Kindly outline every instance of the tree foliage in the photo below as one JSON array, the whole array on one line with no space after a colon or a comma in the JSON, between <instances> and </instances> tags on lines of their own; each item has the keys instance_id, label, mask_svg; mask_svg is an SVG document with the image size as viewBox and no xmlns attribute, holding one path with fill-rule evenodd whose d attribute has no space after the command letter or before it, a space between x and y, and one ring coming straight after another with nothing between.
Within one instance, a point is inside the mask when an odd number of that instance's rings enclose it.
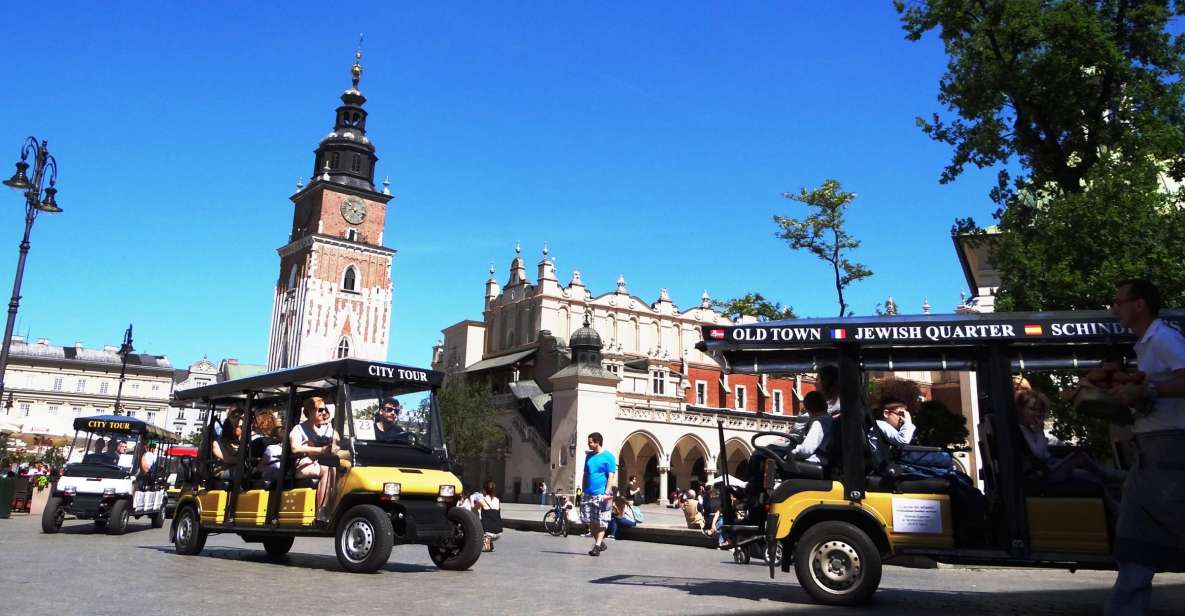
<instances>
[{"instance_id":1,"label":"tree foliage","mask_svg":"<svg viewBox=\"0 0 1185 616\"><path fill-rule=\"evenodd\" d=\"M500 444L502 434L496 423L496 413L490 389L484 383L467 381L463 375L448 375L438 395L438 403L444 427L445 440L451 457L462 459L475 459L490 453Z\"/></svg>"},{"instance_id":2,"label":"tree foliage","mask_svg":"<svg viewBox=\"0 0 1185 616\"><path fill-rule=\"evenodd\" d=\"M1054 184L1065 194L1085 191L1085 181L1097 164L1109 158L1133 160L1146 156L1173 163L1165 168L1175 178L1185 177L1185 134L1181 101L1185 95L1185 35L1171 35L1166 29L1173 16L1185 13L1185 4L1176 0L928 0L914 2L894 1L908 40L916 41L933 29L941 37L949 62L939 84L939 100L952 114L946 118L935 112L929 120L918 118L918 125L933 139L953 146L953 158L940 177L943 183L953 181L969 163L984 169L1016 158L1034 185Z\"/></svg>"},{"instance_id":3,"label":"tree foliage","mask_svg":"<svg viewBox=\"0 0 1185 616\"><path fill-rule=\"evenodd\" d=\"M779 229L776 235L794 250L805 250L832 265L840 318L850 313L844 298L844 291L850 284L871 276L872 272L865 265L851 261L848 257L851 251L859 247L860 243L844 229L844 215L848 205L856 198L856 194L844 192L838 180L828 179L820 187L810 190L803 188L797 193L783 193L784 197L805 204L812 211L802 219L774 215L774 221Z\"/></svg>"},{"instance_id":4,"label":"tree foliage","mask_svg":"<svg viewBox=\"0 0 1185 616\"><path fill-rule=\"evenodd\" d=\"M769 300L759 293L748 293L741 297L727 300L716 300L712 302L713 307L719 310L726 316L735 321L744 316L756 317L760 321L773 321L793 319L798 318L791 306L784 306L780 303Z\"/></svg>"},{"instance_id":5,"label":"tree foliage","mask_svg":"<svg viewBox=\"0 0 1185 616\"><path fill-rule=\"evenodd\" d=\"M914 439L914 444L923 446L936 447L949 447L966 445L969 434L965 415L954 412L939 400L929 400L919 404L913 418L916 428Z\"/></svg>"}]
</instances>

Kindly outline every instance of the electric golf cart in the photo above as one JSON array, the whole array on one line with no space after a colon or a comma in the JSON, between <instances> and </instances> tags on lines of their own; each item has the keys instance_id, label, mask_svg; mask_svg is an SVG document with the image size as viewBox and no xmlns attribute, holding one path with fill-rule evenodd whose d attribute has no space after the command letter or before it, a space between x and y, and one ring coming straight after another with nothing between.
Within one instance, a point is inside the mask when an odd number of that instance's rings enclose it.
<instances>
[{"instance_id":1,"label":"electric golf cart","mask_svg":"<svg viewBox=\"0 0 1185 616\"><path fill-rule=\"evenodd\" d=\"M1135 336L1107 312L1075 312L932 315L796 320L703 328L701 348L713 354L728 373L785 374L818 372L823 365L838 366L840 410L827 465L796 460L787 447L774 446L772 436L800 442L797 434L756 434L747 487L743 493L749 518L740 520L724 498L726 529L742 543L763 538L768 549L781 544L786 555L780 566L785 573L793 566L800 584L814 599L827 604L855 604L868 600L879 585L882 561L897 556L918 555L949 563L1077 569L1113 569L1114 511L1106 505L1103 488L1088 484L1042 484L1022 472L1022 439L1015 407L1012 374L1042 371L1085 371L1107 362L1132 363ZM900 473L902 460L943 454L930 448L888 446L863 395L865 372L959 371L972 373L979 402L978 425L972 426L978 450L981 484L954 471L921 477ZM1185 311L1162 311L1161 318L1177 328L1185 328Z\"/></svg>"},{"instance_id":2,"label":"electric golf cart","mask_svg":"<svg viewBox=\"0 0 1185 616\"><path fill-rule=\"evenodd\" d=\"M178 400L204 400L210 412L194 466L196 477L182 486L169 536L179 554L199 554L210 533L235 533L248 543L260 543L271 557L286 555L297 536L333 538L341 567L354 572L372 572L385 565L395 544L425 544L434 563L442 569L462 570L471 567L480 557L483 535L481 522L471 511L456 506L462 484L450 469L436 397L443 373L386 363L347 358L258 375L178 392ZM374 420L383 407L383 427Z\"/></svg>"},{"instance_id":3,"label":"electric golf cart","mask_svg":"<svg viewBox=\"0 0 1185 616\"><path fill-rule=\"evenodd\" d=\"M97 529L104 529L111 534L124 534L130 518L149 517L153 528L163 527L165 513L166 487L163 471L167 464L164 446L176 442L175 435L162 428L130 416L104 415L74 419L75 436L63 474L58 480L43 512L42 529L46 534L59 532L67 513L77 518L93 520ZM159 446L161 454L154 452Z\"/></svg>"}]
</instances>

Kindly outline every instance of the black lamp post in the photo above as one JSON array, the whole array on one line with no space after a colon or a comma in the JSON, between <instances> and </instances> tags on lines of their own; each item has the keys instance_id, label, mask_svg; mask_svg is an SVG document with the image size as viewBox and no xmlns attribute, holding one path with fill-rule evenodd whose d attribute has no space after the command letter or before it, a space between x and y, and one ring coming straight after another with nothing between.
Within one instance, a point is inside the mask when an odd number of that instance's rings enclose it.
<instances>
[{"instance_id":1,"label":"black lamp post","mask_svg":"<svg viewBox=\"0 0 1185 616\"><path fill-rule=\"evenodd\" d=\"M19 256L3 340L0 346L0 399L3 395L4 380L15 321L19 305L24 266L30 245L29 238L34 221L40 212L58 213L62 211L56 204L56 186L57 166L54 157L49 154L46 141L39 142L33 137L28 137L21 149L21 160L16 163L16 171L10 179L3 181L4 185L24 194L26 202L25 225L23 238L19 246ZM27 175L30 165L27 161L31 153L34 159L32 180Z\"/></svg>"},{"instance_id":2,"label":"black lamp post","mask_svg":"<svg viewBox=\"0 0 1185 616\"><path fill-rule=\"evenodd\" d=\"M123 414L122 405L122 392L126 374L126 368L129 356L134 349L132 336L133 328L130 323L126 331L124 340L117 354L121 357L121 369L115 402L114 403L114 414L118 416Z\"/></svg>"}]
</instances>

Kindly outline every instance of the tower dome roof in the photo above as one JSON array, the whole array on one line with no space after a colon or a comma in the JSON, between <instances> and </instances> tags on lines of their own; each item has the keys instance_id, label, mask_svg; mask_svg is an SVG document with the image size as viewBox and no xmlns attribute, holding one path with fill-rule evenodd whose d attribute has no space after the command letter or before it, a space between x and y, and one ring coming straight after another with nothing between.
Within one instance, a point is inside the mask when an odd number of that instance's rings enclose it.
<instances>
[{"instance_id":1,"label":"tower dome roof","mask_svg":"<svg viewBox=\"0 0 1185 616\"><path fill-rule=\"evenodd\" d=\"M599 350L603 348L603 343L601 338L597 332L586 321L584 326L575 331L570 338L569 345L573 350L584 349L594 349Z\"/></svg>"}]
</instances>

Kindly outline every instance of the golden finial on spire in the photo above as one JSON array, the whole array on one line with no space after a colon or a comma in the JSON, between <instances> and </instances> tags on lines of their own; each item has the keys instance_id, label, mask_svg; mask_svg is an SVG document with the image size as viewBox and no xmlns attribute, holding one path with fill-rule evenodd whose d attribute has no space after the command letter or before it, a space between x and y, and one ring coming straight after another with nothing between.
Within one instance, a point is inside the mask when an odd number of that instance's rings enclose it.
<instances>
[{"instance_id":1,"label":"golden finial on spire","mask_svg":"<svg viewBox=\"0 0 1185 616\"><path fill-rule=\"evenodd\" d=\"M359 84L362 72L362 67L360 62L362 57L361 47L363 42L364 35L360 32L358 45L355 54L355 61L351 69L352 75L352 87L356 90Z\"/></svg>"}]
</instances>

